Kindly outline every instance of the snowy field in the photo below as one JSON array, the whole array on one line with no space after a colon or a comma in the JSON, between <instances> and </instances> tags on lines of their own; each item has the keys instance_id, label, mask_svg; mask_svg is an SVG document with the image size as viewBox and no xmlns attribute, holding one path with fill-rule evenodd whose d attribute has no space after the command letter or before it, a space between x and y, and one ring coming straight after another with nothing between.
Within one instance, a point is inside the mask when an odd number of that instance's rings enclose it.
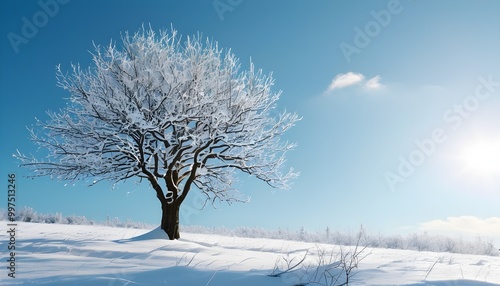
<instances>
[{"instance_id":1,"label":"snowy field","mask_svg":"<svg viewBox=\"0 0 500 286\"><path fill-rule=\"evenodd\" d=\"M4 230L0 235L3 265L0 285L151 285L176 286L196 285L205 286L228 285L249 286L258 285L267 286L284 285L340 285L345 282L345 275L337 276L343 270L338 264L343 254L355 253L352 247L258 238L245 238L189 233L181 233L182 238L178 241L165 241L163 233L157 230L142 230L97 226L44 224L20 222L17 226L16 239L16 278L8 277L6 254L8 237ZM446 253L424 252L405 250L366 248L360 254L360 258L364 257L350 275L349 285L431 285L444 286L473 285L477 286L500 285L500 257ZM301 262L292 270L276 277L270 277ZM338 282L334 284L325 273L339 278Z\"/></svg>"}]
</instances>

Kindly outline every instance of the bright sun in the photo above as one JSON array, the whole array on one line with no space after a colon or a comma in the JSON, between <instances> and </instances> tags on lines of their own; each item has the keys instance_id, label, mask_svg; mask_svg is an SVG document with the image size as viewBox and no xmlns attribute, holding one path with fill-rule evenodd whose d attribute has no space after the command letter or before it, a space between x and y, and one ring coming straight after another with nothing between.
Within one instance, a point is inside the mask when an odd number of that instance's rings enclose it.
<instances>
[{"instance_id":1,"label":"bright sun","mask_svg":"<svg viewBox=\"0 0 500 286\"><path fill-rule=\"evenodd\" d=\"M464 171L469 174L477 175L487 177L498 175L500 174L500 142L495 140L478 140L463 147L463 148L459 155L461 163L463 164Z\"/></svg>"}]
</instances>

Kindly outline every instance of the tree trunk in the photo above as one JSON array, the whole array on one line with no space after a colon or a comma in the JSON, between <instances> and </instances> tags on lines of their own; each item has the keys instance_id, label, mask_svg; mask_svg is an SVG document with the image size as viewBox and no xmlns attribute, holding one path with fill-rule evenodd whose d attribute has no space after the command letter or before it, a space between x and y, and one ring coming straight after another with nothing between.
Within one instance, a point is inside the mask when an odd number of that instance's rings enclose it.
<instances>
[{"instance_id":1,"label":"tree trunk","mask_svg":"<svg viewBox=\"0 0 500 286\"><path fill-rule=\"evenodd\" d=\"M162 216L161 227L167 234L170 240L180 239L179 226L179 216L180 204L174 201L170 204L166 203L166 202L162 204Z\"/></svg>"}]
</instances>

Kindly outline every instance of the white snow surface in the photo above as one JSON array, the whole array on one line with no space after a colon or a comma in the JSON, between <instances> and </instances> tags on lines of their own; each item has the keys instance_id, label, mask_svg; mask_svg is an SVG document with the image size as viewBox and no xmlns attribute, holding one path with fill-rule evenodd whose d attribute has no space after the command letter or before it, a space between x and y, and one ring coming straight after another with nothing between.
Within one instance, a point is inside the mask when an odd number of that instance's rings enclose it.
<instances>
[{"instance_id":1,"label":"white snow surface","mask_svg":"<svg viewBox=\"0 0 500 286\"><path fill-rule=\"evenodd\" d=\"M0 235L2 254L0 285L93 285L142 285L185 286L196 285L205 286L228 285L248 286L259 285L265 286L294 285L306 282L318 263L318 250L333 250L334 258L341 246L259 238L244 238L181 232L181 240L169 241L161 230L131 229L98 226L43 224L18 222L16 236L16 279L7 276L7 233L3 230ZM472 285L477 286L500 285L500 257L387 249L367 248L363 253L369 254L360 263L348 285L424 285L447 286ZM307 250L306 260L296 270L278 277L269 276L277 264L281 269L285 266L284 259L294 259L294 263L302 259ZM344 245L344 250L353 249Z\"/></svg>"}]
</instances>

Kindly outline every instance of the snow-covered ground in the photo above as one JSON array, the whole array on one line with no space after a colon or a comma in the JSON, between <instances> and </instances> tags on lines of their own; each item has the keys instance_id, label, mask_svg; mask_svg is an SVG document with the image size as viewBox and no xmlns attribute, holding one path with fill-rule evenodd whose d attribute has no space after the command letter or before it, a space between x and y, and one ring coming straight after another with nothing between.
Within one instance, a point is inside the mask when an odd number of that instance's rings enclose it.
<instances>
[{"instance_id":1,"label":"snow-covered ground","mask_svg":"<svg viewBox=\"0 0 500 286\"><path fill-rule=\"evenodd\" d=\"M224 285L253 286L298 285L299 283L316 282L308 285L324 285L324 270L335 267L341 256L340 251L353 253L354 248L292 241L255 238L244 238L188 233L181 233L182 238L178 241L167 241L161 231L140 230L97 226L23 223L16 225L16 278L8 277L8 234L4 231L0 234L2 261L0 285L108 285L119 285L208 286ZM444 286L473 285L477 286L500 285L500 257L387 249L367 248L360 255L366 256L359 264L359 268L354 270L348 285L433 285ZM277 277L269 277L275 268L282 270L300 261L305 257L304 261L292 271ZM317 268L319 262L323 267Z\"/></svg>"}]
</instances>

